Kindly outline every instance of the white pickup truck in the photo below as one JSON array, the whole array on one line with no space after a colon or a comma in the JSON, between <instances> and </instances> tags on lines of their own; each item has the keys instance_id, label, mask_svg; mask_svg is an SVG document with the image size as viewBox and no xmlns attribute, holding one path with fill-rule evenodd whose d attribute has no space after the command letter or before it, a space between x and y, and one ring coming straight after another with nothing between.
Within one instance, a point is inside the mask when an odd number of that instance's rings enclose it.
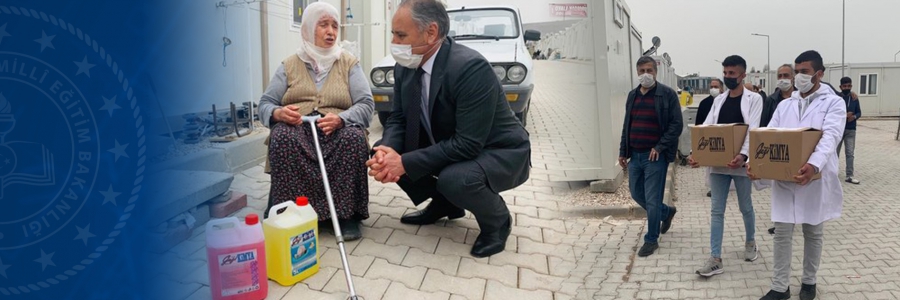
<instances>
[{"instance_id":1,"label":"white pickup truck","mask_svg":"<svg viewBox=\"0 0 900 300\"><path fill-rule=\"evenodd\" d=\"M506 6L482 6L480 7L463 7L448 10L450 25L448 36L452 38L458 43L476 50L490 62L505 91L507 100L520 122L526 125L530 102L530 98L534 87L533 80L533 59L524 42L540 40L540 32L523 28L520 14L518 8ZM395 62L391 56L387 56L372 69L370 76L373 86L372 91L379 120L384 124L392 109L394 77L393 70Z\"/></svg>"}]
</instances>

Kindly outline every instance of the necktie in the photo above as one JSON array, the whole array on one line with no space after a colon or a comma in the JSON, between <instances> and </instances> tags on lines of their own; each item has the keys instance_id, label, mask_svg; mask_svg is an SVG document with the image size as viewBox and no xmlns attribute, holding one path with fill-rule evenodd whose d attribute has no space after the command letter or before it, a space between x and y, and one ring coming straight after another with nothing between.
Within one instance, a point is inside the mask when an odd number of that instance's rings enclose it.
<instances>
[{"instance_id":1,"label":"necktie","mask_svg":"<svg viewBox=\"0 0 900 300\"><path fill-rule=\"evenodd\" d=\"M409 90L407 90L410 94L409 101L405 107L405 111L407 116L406 125L404 151L408 152L419 148L419 140L421 124L421 120L422 108L421 110L422 92L421 84L424 71L422 68L418 68L415 73Z\"/></svg>"}]
</instances>

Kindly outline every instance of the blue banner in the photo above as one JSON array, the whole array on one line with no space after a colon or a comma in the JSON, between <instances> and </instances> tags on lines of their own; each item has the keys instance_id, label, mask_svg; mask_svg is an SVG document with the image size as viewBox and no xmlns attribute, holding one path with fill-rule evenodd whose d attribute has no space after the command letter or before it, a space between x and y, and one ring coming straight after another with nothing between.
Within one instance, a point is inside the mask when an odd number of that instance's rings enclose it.
<instances>
[{"instance_id":1,"label":"blue banner","mask_svg":"<svg viewBox=\"0 0 900 300\"><path fill-rule=\"evenodd\" d=\"M0 200L4 204L0 216L0 299L142 299L143 286L150 280L145 274L141 254L144 246L140 210L148 200L144 195L151 187L145 185L149 121L145 112L158 108L152 99L145 72L149 46L141 37L148 31L144 3L131 1L12 1L0 3Z\"/></svg>"}]
</instances>

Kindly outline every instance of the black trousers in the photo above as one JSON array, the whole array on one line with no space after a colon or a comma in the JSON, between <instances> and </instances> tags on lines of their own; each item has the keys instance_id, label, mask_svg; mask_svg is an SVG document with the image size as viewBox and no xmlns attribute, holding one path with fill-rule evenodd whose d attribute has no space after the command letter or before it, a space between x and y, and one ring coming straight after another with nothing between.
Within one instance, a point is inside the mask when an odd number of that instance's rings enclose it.
<instances>
[{"instance_id":1,"label":"black trousers","mask_svg":"<svg viewBox=\"0 0 900 300\"><path fill-rule=\"evenodd\" d=\"M449 204L472 212L476 219L482 231L494 231L503 226L510 217L510 213L503 199L498 193L491 189L483 168L474 161L466 161L449 165L434 176L426 176L414 182L407 176L403 175L397 183L407 194L416 206L431 197L433 204L441 208Z\"/></svg>"}]
</instances>

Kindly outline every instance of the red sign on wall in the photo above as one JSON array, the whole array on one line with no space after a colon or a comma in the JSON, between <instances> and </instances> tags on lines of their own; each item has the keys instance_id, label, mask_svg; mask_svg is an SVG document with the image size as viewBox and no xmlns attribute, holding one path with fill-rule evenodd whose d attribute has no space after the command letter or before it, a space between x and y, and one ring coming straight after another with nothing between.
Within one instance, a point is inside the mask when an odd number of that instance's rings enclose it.
<instances>
[{"instance_id":1,"label":"red sign on wall","mask_svg":"<svg viewBox=\"0 0 900 300\"><path fill-rule=\"evenodd\" d=\"M550 12L551 16L564 17L587 17L587 3L550 3Z\"/></svg>"}]
</instances>

